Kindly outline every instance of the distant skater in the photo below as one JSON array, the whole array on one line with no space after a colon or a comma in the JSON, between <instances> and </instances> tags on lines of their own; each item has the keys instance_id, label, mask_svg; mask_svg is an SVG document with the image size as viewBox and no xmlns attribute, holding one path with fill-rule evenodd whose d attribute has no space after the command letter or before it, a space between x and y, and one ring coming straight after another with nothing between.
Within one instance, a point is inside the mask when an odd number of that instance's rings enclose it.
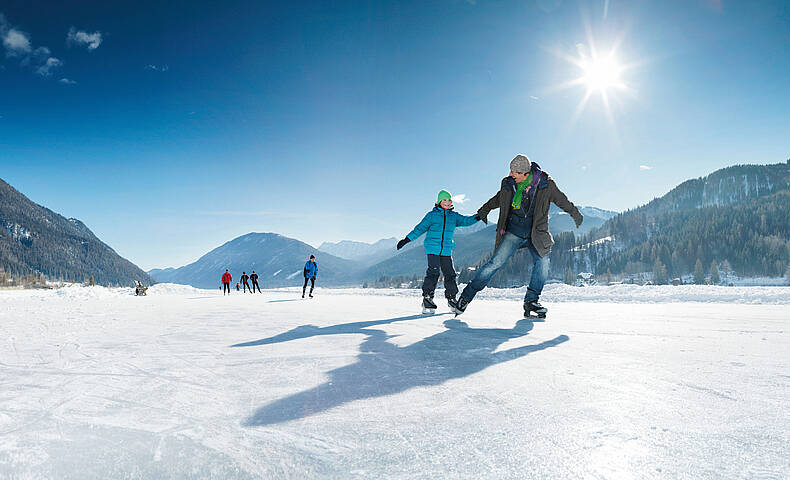
<instances>
[{"instance_id":1,"label":"distant skater","mask_svg":"<svg viewBox=\"0 0 790 480\"><path fill-rule=\"evenodd\" d=\"M318 267L315 261L315 256L311 255L309 260L306 263L304 269L304 275L305 281L304 281L302 297L303 299L305 297L305 293L308 282L308 280L311 284L309 295L310 298L314 298L312 294L315 286L315 281L317 277Z\"/></svg>"},{"instance_id":2,"label":"distant skater","mask_svg":"<svg viewBox=\"0 0 790 480\"><path fill-rule=\"evenodd\" d=\"M241 277L241 282L243 287L244 293L246 293L248 289L253 294L252 290L249 285L248 281L250 277L245 273L244 271Z\"/></svg>"},{"instance_id":3,"label":"distant skater","mask_svg":"<svg viewBox=\"0 0 790 480\"><path fill-rule=\"evenodd\" d=\"M237 293L239 290L240 292L240 285L237 281L236 286Z\"/></svg>"},{"instance_id":4,"label":"distant skater","mask_svg":"<svg viewBox=\"0 0 790 480\"><path fill-rule=\"evenodd\" d=\"M254 270L253 270L250 276L250 280L252 281L252 293L254 293L257 286L258 293L262 293L260 289L260 287L258 283L258 276L255 272Z\"/></svg>"},{"instance_id":5,"label":"distant skater","mask_svg":"<svg viewBox=\"0 0 790 480\"><path fill-rule=\"evenodd\" d=\"M450 306L454 302L458 291L455 272L451 255L456 243L453 240L455 227L471 226L480 220L478 216L465 216L453 211L451 194L445 190L441 190L438 195L433 209L427 213L417 226L404 238L397 243L398 250L411 241L415 240L426 232L424 245L428 266L422 288L423 294L423 314L433 314L437 307L433 300L434 294L439 279L440 269L444 276L445 296Z\"/></svg>"},{"instance_id":6,"label":"distant skater","mask_svg":"<svg viewBox=\"0 0 790 480\"><path fill-rule=\"evenodd\" d=\"M223 296L227 294L229 295L231 291L230 286L230 285L232 281L232 277L227 268L225 272L222 276L221 279L223 286Z\"/></svg>"}]
</instances>

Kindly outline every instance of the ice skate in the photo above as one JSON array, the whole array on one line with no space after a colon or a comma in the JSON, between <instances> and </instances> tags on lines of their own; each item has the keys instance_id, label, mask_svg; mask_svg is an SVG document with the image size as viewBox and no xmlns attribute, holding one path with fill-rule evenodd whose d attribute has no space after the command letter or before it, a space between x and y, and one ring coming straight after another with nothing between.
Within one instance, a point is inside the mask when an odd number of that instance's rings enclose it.
<instances>
[{"instance_id":1,"label":"ice skate","mask_svg":"<svg viewBox=\"0 0 790 480\"><path fill-rule=\"evenodd\" d=\"M427 295L423 296L422 309L422 315L431 315L435 313L437 306L434 302L432 296Z\"/></svg>"},{"instance_id":2,"label":"ice skate","mask_svg":"<svg viewBox=\"0 0 790 480\"><path fill-rule=\"evenodd\" d=\"M536 300L534 301L526 302L524 305L524 318L529 319L535 321L544 321L547 313L547 309L540 304Z\"/></svg>"},{"instance_id":3,"label":"ice skate","mask_svg":"<svg viewBox=\"0 0 790 480\"><path fill-rule=\"evenodd\" d=\"M470 302L463 297L461 297L457 300L453 299L448 299L448 304L453 312L457 316L463 314L469 303Z\"/></svg>"}]
</instances>

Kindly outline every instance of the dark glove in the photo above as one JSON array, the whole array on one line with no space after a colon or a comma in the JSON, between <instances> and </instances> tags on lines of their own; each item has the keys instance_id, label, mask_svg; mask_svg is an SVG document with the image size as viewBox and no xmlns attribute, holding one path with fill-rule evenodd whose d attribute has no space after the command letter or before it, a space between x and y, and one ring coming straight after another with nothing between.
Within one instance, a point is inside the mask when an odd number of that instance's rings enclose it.
<instances>
[{"instance_id":1,"label":"dark glove","mask_svg":"<svg viewBox=\"0 0 790 480\"><path fill-rule=\"evenodd\" d=\"M397 243L397 247L396 245L397 250L399 250L408 243L410 242L410 239L407 237L405 237Z\"/></svg>"},{"instance_id":2,"label":"dark glove","mask_svg":"<svg viewBox=\"0 0 790 480\"><path fill-rule=\"evenodd\" d=\"M485 224L488 224L487 218L486 216L482 216L480 213L476 213L474 216L475 219L479 221L481 221Z\"/></svg>"},{"instance_id":3,"label":"dark glove","mask_svg":"<svg viewBox=\"0 0 790 480\"><path fill-rule=\"evenodd\" d=\"M574 218L575 223L577 228L579 228L581 225L583 221L583 216L580 212L577 217Z\"/></svg>"}]
</instances>

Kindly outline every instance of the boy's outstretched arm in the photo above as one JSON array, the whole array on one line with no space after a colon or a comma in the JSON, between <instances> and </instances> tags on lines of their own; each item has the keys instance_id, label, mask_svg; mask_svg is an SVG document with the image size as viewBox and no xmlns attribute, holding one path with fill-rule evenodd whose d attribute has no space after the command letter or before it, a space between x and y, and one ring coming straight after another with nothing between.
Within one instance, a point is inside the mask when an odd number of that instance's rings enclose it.
<instances>
[{"instance_id":1,"label":"boy's outstretched arm","mask_svg":"<svg viewBox=\"0 0 790 480\"><path fill-rule=\"evenodd\" d=\"M399 241L396 247L399 250L408 243L418 238L427 231L430 226L429 211L424 217L414 228L406 237Z\"/></svg>"},{"instance_id":2,"label":"boy's outstretched arm","mask_svg":"<svg viewBox=\"0 0 790 480\"><path fill-rule=\"evenodd\" d=\"M456 225L462 227L474 225L476 223L482 219L477 214L469 216L462 215L456 212L452 212L456 217Z\"/></svg>"}]
</instances>

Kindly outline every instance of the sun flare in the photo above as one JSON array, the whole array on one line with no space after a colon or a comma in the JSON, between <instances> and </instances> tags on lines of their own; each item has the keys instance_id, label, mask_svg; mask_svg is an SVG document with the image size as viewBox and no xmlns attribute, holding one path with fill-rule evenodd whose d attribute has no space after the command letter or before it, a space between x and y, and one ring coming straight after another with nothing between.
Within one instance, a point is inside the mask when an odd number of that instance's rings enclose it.
<instances>
[{"instance_id":1,"label":"sun flare","mask_svg":"<svg viewBox=\"0 0 790 480\"><path fill-rule=\"evenodd\" d=\"M587 88L589 92L598 92L604 94L608 90L612 88L624 88L620 75L623 69L618 62L612 53L611 54L604 57L583 59L578 63L583 72L583 75L580 80Z\"/></svg>"}]
</instances>

